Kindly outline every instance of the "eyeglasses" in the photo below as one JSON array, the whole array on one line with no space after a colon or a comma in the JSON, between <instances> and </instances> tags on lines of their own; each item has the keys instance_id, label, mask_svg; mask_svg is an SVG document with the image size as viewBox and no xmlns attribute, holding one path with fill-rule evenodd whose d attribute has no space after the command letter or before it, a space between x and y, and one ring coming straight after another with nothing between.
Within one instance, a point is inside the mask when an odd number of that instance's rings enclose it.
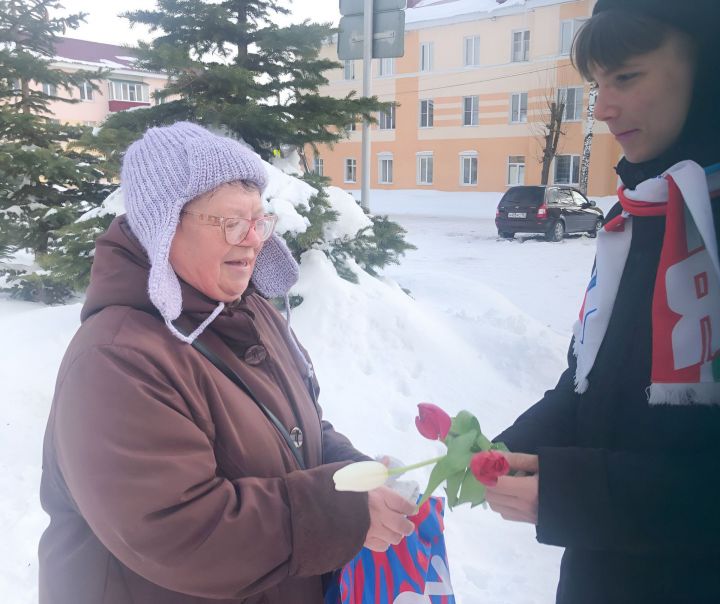
<instances>
[{"instance_id":1,"label":"eyeglasses","mask_svg":"<svg viewBox=\"0 0 720 604\"><path fill-rule=\"evenodd\" d=\"M231 245L239 245L245 240L251 228L254 228L259 240L263 242L270 238L273 232L278 219L277 215L268 214L254 219L247 219L239 217L224 217L216 216L184 210L180 213L195 216L201 221L212 226L221 226L227 243Z\"/></svg>"}]
</instances>

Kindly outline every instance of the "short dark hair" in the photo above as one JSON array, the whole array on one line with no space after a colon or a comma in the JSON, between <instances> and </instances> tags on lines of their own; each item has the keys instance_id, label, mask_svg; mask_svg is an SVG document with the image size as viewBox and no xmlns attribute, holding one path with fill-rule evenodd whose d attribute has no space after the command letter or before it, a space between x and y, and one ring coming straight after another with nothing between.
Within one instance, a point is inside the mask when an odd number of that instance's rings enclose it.
<instances>
[{"instance_id":1,"label":"short dark hair","mask_svg":"<svg viewBox=\"0 0 720 604\"><path fill-rule=\"evenodd\" d=\"M592 81L592 68L599 67L604 70L617 69L633 56L647 53L656 50L665 43L669 35L676 33L687 39L689 48L694 47L688 35L656 19L637 12L611 9L596 14L582 26L573 42L571 56L573 65L587 81Z\"/></svg>"}]
</instances>

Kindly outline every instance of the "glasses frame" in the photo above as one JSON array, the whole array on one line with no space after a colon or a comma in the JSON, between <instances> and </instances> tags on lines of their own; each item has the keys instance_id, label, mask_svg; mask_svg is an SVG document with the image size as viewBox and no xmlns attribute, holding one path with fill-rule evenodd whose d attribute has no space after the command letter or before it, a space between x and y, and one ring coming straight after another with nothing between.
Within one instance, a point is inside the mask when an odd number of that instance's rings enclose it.
<instances>
[{"instance_id":1,"label":"glasses frame","mask_svg":"<svg viewBox=\"0 0 720 604\"><path fill-rule=\"evenodd\" d=\"M261 243L266 241L272 236L279 217L275 214L265 214L261 217L250 219L235 216L231 217L225 217L196 212L185 210L181 210L180 214L183 215L185 214L195 216L200 218L200 220L212 226L220 226L222 230L226 243L230 245L239 245L243 243L249 234L251 230L255 229L256 223L261 220L272 219L272 227L268 235L265 239L261 239ZM226 222L230 220L235 220L244 222L249 224L247 231L240 241L233 243L229 241L226 229Z\"/></svg>"}]
</instances>

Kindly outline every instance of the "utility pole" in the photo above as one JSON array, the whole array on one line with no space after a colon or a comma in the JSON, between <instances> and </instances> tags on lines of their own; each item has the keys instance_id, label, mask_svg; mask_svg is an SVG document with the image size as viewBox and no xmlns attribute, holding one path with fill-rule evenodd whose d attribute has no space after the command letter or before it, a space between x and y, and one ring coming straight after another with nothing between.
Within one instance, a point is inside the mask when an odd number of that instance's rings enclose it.
<instances>
[{"instance_id":1,"label":"utility pole","mask_svg":"<svg viewBox=\"0 0 720 604\"><path fill-rule=\"evenodd\" d=\"M373 10L374 0L364 0L364 15L363 64L363 96L367 98L371 96L372 59L373 35ZM370 121L366 117L363 121L362 132L362 161L361 184L361 205L365 211L370 211L371 139Z\"/></svg>"}]
</instances>

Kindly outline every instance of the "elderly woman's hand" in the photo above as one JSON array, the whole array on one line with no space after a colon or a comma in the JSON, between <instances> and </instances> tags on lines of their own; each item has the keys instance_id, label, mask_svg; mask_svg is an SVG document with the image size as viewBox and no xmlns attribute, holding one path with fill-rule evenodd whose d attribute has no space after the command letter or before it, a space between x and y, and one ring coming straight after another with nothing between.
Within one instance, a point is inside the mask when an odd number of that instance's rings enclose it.
<instances>
[{"instance_id":1,"label":"elderly woman's hand","mask_svg":"<svg viewBox=\"0 0 720 604\"><path fill-rule=\"evenodd\" d=\"M390 545L396 545L405 537L413 533L415 526L407 517L417 512L416 506L386 486L382 486L368 493L368 499L370 515L370 527L366 536L364 546L371 550L381 552L387 550Z\"/></svg>"}]
</instances>

